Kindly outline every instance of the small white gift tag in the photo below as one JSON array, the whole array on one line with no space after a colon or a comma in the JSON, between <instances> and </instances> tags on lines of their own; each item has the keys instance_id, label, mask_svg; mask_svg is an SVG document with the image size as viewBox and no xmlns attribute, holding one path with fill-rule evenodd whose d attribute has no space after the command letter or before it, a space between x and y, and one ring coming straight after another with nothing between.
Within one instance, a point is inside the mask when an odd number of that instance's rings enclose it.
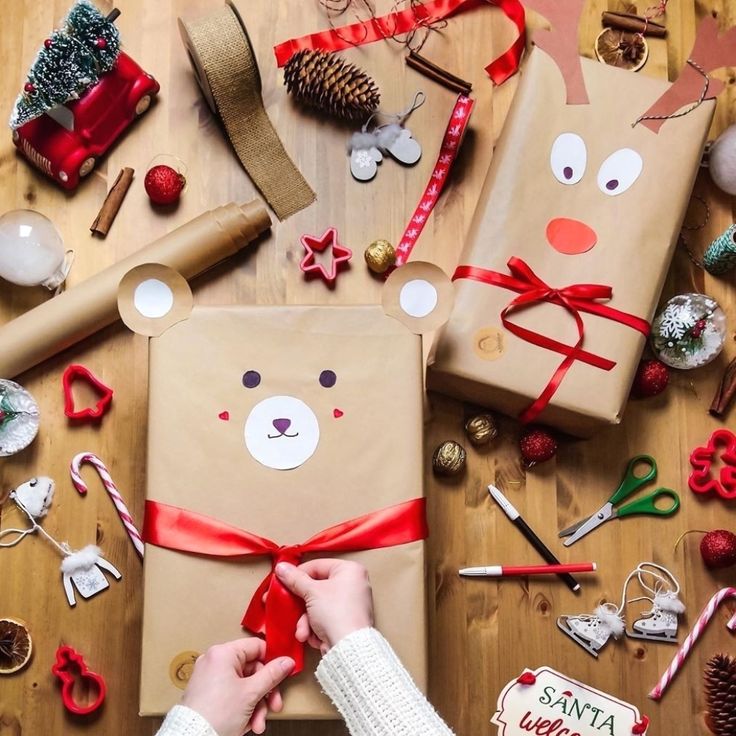
<instances>
[{"instance_id":1,"label":"small white gift tag","mask_svg":"<svg viewBox=\"0 0 736 736\"><path fill-rule=\"evenodd\" d=\"M421 157L422 153L421 146L408 129L403 128L396 140L386 149L391 156L401 163L407 165L413 165L417 163Z\"/></svg>"},{"instance_id":2,"label":"small white gift tag","mask_svg":"<svg viewBox=\"0 0 736 736\"><path fill-rule=\"evenodd\" d=\"M602 736L643 736L647 731L650 719L641 715L636 707L555 671L549 667L543 666L534 671L526 670L517 678L508 683L499 696L496 711L490 721L499 727L498 736L566 736L594 734Z\"/></svg>"},{"instance_id":3,"label":"small white gift tag","mask_svg":"<svg viewBox=\"0 0 736 736\"><path fill-rule=\"evenodd\" d=\"M93 545L89 545L81 550L70 553L63 559L61 567L63 584L69 606L74 607L76 603L74 587L82 598L87 599L109 588L109 583L103 571L110 573L116 580L120 580L122 576L118 569L100 555L100 549Z\"/></svg>"},{"instance_id":4,"label":"small white gift tag","mask_svg":"<svg viewBox=\"0 0 736 736\"><path fill-rule=\"evenodd\" d=\"M350 158L350 169L354 178L360 181L368 181L375 177L377 170L377 164L383 160L383 156L377 147L373 146L367 149L356 148L352 150Z\"/></svg>"}]
</instances>

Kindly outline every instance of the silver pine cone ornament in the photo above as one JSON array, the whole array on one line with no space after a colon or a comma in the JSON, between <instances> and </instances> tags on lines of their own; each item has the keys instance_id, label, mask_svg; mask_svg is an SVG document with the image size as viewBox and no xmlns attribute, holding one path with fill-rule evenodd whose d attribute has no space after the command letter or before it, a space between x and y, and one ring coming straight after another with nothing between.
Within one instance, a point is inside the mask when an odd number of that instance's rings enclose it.
<instances>
[{"instance_id":1,"label":"silver pine cone ornament","mask_svg":"<svg viewBox=\"0 0 736 736\"><path fill-rule=\"evenodd\" d=\"M300 102L340 119L351 121L361 120L366 118L377 109L380 101L380 91L372 78L354 65L333 54L305 49L295 53L285 65L284 76L287 91Z\"/></svg>"},{"instance_id":2,"label":"silver pine cone ornament","mask_svg":"<svg viewBox=\"0 0 736 736\"><path fill-rule=\"evenodd\" d=\"M704 674L705 692L708 710L707 722L709 727L716 736L734 736L736 732L736 659L724 654L717 654L708 661Z\"/></svg>"}]
</instances>

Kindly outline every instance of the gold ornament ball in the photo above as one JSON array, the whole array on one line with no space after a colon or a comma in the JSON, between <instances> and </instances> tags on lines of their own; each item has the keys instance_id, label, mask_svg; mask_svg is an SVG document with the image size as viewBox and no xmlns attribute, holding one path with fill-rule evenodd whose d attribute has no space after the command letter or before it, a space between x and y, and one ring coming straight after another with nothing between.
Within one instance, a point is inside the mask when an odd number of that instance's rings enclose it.
<instances>
[{"instance_id":1,"label":"gold ornament ball","mask_svg":"<svg viewBox=\"0 0 736 736\"><path fill-rule=\"evenodd\" d=\"M371 271L378 274L382 274L393 266L396 260L396 253L394 247L389 241L383 239L379 239L372 242L366 249L364 255L366 263Z\"/></svg>"},{"instance_id":2,"label":"gold ornament ball","mask_svg":"<svg viewBox=\"0 0 736 736\"><path fill-rule=\"evenodd\" d=\"M465 430L470 441L475 445L483 445L495 439L498 435L498 430L496 422L494 418L491 414L479 414L468 419L465 424Z\"/></svg>"},{"instance_id":3,"label":"gold ornament ball","mask_svg":"<svg viewBox=\"0 0 736 736\"><path fill-rule=\"evenodd\" d=\"M460 444L454 441L449 440L442 443L435 449L432 459L432 466L434 471L437 475L454 476L458 475L464 470L466 462L466 451Z\"/></svg>"}]
</instances>

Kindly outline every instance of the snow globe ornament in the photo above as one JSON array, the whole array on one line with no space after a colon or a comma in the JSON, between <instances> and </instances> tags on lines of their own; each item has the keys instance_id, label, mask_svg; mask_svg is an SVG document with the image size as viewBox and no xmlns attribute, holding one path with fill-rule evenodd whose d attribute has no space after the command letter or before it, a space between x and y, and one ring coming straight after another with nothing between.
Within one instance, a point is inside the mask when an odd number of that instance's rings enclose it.
<instances>
[{"instance_id":1,"label":"snow globe ornament","mask_svg":"<svg viewBox=\"0 0 736 736\"><path fill-rule=\"evenodd\" d=\"M6 457L21 451L33 441L38 431L39 425L39 412L37 404L31 395L18 384L10 380L0 379L0 457Z\"/></svg>"},{"instance_id":2,"label":"snow globe ornament","mask_svg":"<svg viewBox=\"0 0 736 736\"><path fill-rule=\"evenodd\" d=\"M32 286L41 285L51 290L59 288L65 280L71 265L71 260L65 252L62 238L51 221L43 215L34 210L11 210L0 216L0 277L12 283L22 286Z\"/></svg>"},{"instance_id":3,"label":"snow globe ornament","mask_svg":"<svg viewBox=\"0 0 736 736\"><path fill-rule=\"evenodd\" d=\"M654 351L660 360L671 367L679 369L691 369L703 366L715 359L723 348L726 335L726 316L715 300L702 294L689 293L675 296L666 303L665 307L655 319L652 326L651 340Z\"/></svg>"}]
</instances>

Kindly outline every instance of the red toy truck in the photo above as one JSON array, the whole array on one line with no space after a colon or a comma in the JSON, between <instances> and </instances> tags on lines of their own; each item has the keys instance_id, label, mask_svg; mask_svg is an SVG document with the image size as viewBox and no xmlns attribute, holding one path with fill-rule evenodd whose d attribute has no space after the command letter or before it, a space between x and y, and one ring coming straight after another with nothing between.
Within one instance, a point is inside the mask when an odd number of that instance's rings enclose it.
<instances>
[{"instance_id":1,"label":"red toy truck","mask_svg":"<svg viewBox=\"0 0 736 736\"><path fill-rule=\"evenodd\" d=\"M121 51L113 68L79 98L58 106L13 131L13 142L27 159L67 190L76 189L80 180L92 171L97 161L133 121L148 109L153 98L161 87L151 75L143 71L133 59Z\"/></svg>"}]
</instances>

